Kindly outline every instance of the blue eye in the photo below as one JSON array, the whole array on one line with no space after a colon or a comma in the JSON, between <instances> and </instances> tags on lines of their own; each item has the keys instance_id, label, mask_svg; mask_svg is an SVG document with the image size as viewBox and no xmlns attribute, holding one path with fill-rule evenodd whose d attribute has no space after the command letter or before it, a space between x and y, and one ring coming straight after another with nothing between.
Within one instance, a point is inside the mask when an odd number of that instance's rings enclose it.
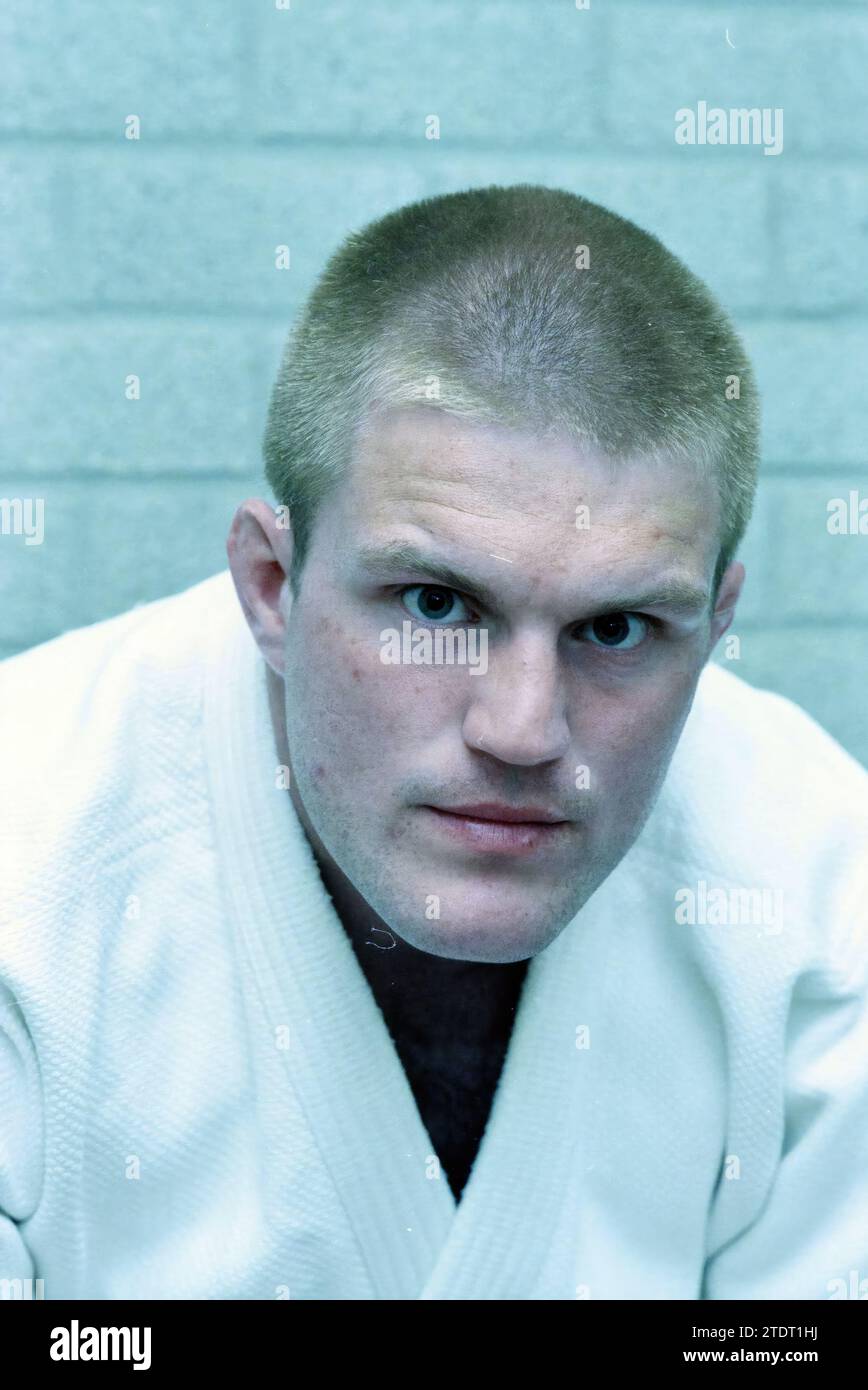
<instances>
[{"instance_id":1,"label":"blue eye","mask_svg":"<svg viewBox=\"0 0 868 1390\"><path fill-rule=\"evenodd\" d=\"M629 650L638 646L644 639L651 625L650 620L638 614L624 613L613 613L598 617L583 626L582 631L587 633L591 645L618 650Z\"/></svg>"},{"instance_id":2,"label":"blue eye","mask_svg":"<svg viewBox=\"0 0 868 1390\"><path fill-rule=\"evenodd\" d=\"M471 618L470 610L464 600L454 591L446 587L427 585L414 585L402 591L400 597L408 611L421 622L434 623L446 621L457 622L468 622Z\"/></svg>"}]
</instances>

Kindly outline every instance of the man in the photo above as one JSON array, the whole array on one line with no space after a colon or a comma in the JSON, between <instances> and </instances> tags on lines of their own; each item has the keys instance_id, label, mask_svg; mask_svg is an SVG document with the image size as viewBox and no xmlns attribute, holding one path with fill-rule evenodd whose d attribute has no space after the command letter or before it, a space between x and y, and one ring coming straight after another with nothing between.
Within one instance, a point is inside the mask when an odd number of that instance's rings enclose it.
<instances>
[{"instance_id":1,"label":"man","mask_svg":"<svg viewBox=\"0 0 868 1390\"><path fill-rule=\"evenodd\" d=\"M239 507L228 542L231 575L57 640L5 664L3 1018L0 1274L45 1279L45 1296L353 1299L804 1298L850 1297L868 1275L868 1032L865 925L868 776L805 713L708 662L733 617L745 574L736 556L755 490L758 410L752 372L732 327L705 288L653 238L602 208L558 190L524 186L473 190L408 206L351 236L328 265L286 350L272 398L264 451L277 506L253 499Z\"/></svg>"}]
</instances>

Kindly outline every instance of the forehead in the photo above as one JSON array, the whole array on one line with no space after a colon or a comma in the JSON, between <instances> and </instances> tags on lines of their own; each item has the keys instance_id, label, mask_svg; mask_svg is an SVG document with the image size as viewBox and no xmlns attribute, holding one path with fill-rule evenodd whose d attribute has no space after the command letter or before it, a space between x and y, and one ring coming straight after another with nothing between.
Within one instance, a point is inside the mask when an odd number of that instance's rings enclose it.
<instances>
[{"instance_id":1,"label":"forehead","mask_svg":"<svg viewBox=\"0 0 868 1390\"><path fill-rule=\"evenodd\" d=\"M359 544L421 531L432 541L465 551L503 554L532 578L536 571L603 565L650 557L701 573L717 558L718 501L714 485L681 462L662 460L615 461L581 448L563 436L464 422L439 410L415 407L373 416L359 433L352 468L335 498L344 537L353 536Z\"/></svg>"}]
</instances>

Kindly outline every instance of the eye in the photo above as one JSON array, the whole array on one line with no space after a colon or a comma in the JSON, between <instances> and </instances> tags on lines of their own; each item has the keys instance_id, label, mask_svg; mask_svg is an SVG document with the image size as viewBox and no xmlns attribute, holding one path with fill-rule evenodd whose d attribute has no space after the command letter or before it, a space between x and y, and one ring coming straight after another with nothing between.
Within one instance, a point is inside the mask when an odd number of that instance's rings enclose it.
<instances>
[{"instance_id":1,"label":"eye","mask_svg":"<svg viewBox=\"0 0 868 1390\"><path fill-rule=\"evenodd\" d=\"M437 586L415 585L401 591L400 598L412 616L423 622L434 623L443 621L464 622L472 620L470 609L464 600L453 589Z\"/></svg>"},{"instance_id":2,"label":"eye","mask_svg":"<svg viewBox=\"0 0 868 1390\"><path fill-rule=\"evenodd\" d=\"M583 625L580 631L585 634L591 645L619 650L629 650L635 648L643 641L652 625L652 620L638 614L626 613L613 613L603 615Z\"/></svg>"}]
</instances>

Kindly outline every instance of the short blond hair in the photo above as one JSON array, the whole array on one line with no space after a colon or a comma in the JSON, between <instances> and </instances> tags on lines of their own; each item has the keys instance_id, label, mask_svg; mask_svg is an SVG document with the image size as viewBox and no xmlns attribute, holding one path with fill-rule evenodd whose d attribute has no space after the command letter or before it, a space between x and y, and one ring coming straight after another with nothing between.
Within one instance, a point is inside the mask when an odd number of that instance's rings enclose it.
<instances>
[{"instance_id":1,"label":"short blond hair","mask_svg":"<svg viewBox=\"0 0 868 1390\"><path fill-rule=\"evenodd\" d=\"M292 582L298 584L318 508L350 465L356 431L373 409L425 404L472 421L560 432L614 459L676 456L714 478L721 504L721 535L715 585L737 550L751 514L758 470L759 406L752 368L736 331L705 285L653 236L598 204L561 190L522 184L480 188L426 199L396 210L350 235L329 260L287 342L272 393L263 444L267 478L278 503L289 507L295 542Z\"/></svg>"}]
</instances>

